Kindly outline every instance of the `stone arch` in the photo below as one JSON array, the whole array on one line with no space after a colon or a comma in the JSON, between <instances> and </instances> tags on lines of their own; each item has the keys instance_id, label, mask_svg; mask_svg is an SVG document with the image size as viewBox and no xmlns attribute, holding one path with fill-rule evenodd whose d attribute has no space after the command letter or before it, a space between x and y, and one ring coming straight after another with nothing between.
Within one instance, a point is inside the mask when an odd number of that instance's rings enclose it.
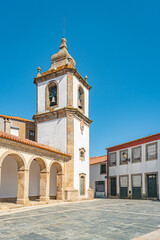
<instances>
[{"instance_id":1,"label":"stone arch","mask_svg":"<svg viewBox=\"0 0 160 240\"><path fill-rule=\"evenodd\" d=\"M62 164L60 162L52 161L50 164L49 168L50 172L50 194L51 192L52 183L51 185L52 172L52 168L54 167L56 171L56 180L54 177L54 179L56 182L56 199L59 200L63 200L63 194L64 196L63 189L63 175L64 177L63 170L64 172Z\"/></svg>"},{"instance_id":2,"label":"stone arch","mask_svg":"<svg viewBox=\"0 0 160 240\"><path fill-rule=\"evenodd\" d=\"M3 161L7 156L11 156L14 157L15 161L16 160L18 168L18 170L22 170L26 169L26 161L22 154L20 153L9 150L5 152L4 152L0 158L0 169L2 166Z\"/></svg>"},{"instance_id":3,"label":"stone arch","mask_svg":"<svg viewBox=\"0 0 160 240\"><path fill-rule=\"evenodd\" d=\"M9 150L2 154L0 158L0 185L2 201L16 201L19 203L25 203L29 200L26 196L27 190L27 178L26 163L25 159L22 154ZM6 163L5 161L6 158Z\"/></svg>"},{"instance_id":4,"label":"stone arch","mask_svg":"<svg viewBox=\"0 0 160 240\"><path fill-rule=\"evenodd\" d=\"M40 201L48 201L49 197L49 176L48 167L47 163L45 159L38 156L33 156L29 161L28 165L29 173L29 198L32 199L40 199Z\"/></svg>"},{"instance_id":5,"label":"stone arch","mask_svg":"<svg viewBox=\"0 0 160 240\"><path fill-rule=\"evenodd\" d=\"M48 170L48 166L46 160L44 158L37 156L32 156L29 161L28 164L27 170L28 169L29 169L31 164L33 160L36 160L38 163L40 167L40 171L43 172L49 171Z\"/></svg>"}]
</instances>

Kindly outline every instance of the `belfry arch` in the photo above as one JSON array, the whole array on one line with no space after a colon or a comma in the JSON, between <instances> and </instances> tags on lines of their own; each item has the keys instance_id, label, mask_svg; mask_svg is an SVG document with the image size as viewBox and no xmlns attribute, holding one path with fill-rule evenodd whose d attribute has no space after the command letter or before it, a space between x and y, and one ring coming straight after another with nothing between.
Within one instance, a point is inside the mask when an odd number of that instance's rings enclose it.
<instances>
[{"instance_id":1,"label":"belfry arch","mask_svg":"<svg viewBox=\"0 0 160 240\"><path fill-rule=\"evenodd\" d=\"M50 169L50 185L49 194L51 199L63 200L63 168L61 164L62 163L56 162L51 162L49 169Z\"/></svg>"},{"instance_id":2,"label":"belfry arch","mask_svg":"<svg viewBox=\"0 0 160 240\"><path fill-rule=\"evenodd\" d=\"M22 203L26 203L28 202L28 198L26 194L27 192L27 176L28 172L26 170L26 165L24 157L19 153L10 151L6 151L0 158L0 200L3 201L13 202Z\"/></svg>"}]
</instances>

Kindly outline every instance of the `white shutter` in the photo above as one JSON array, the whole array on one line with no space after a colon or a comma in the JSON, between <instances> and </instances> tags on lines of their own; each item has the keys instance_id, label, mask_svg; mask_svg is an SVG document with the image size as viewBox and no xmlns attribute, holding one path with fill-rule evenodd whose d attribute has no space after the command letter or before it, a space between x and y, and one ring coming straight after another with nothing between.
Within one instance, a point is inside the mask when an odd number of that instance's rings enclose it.
<instances>
[{"instance_id":1,"label":"white shutter","mask_svg":"<svg viewBox=\"0 0 160 240\"><path fill-rule=\"evenodd\" d=\"M120 187L128 187L128 177L127 176L124 176L120 177Z\"/></svg>"}]
</instances>

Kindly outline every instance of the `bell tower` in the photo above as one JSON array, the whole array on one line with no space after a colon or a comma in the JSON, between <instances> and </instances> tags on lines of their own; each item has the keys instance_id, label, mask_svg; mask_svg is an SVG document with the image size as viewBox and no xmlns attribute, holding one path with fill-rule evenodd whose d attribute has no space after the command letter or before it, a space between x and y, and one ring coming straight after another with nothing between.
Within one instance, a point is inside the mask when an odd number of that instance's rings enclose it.
<instances>
[{"instance_id":1,"label":"bell tower","mask_svg":"<svg viewBox=\"0 0 160 240\"><path fill-rule=\"evenodd\" d=\"M36 123L37 142L51 146L59 150L72 156L71 161L64 163L64 180L63 185L64 195L64 199L69 200L76 200L82 198L92 198L93 192L89 187L89 129L92 121L89 118L89 92L91 88L87 81L87 77L83 78L76 69L76 63L69 53L66 43L66 39L62 38L58 53L51 56L51 67L48 71L41 73L40 66L38 69L38 73L34 80L37 87L37 113L33 118Z\"/></svg>"}]
</instances>

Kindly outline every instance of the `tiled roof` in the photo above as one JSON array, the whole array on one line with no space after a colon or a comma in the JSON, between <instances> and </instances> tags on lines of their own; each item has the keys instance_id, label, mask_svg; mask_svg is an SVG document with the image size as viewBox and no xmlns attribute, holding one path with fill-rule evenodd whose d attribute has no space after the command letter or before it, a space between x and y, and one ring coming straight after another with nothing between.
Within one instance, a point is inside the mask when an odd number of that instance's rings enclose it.
<instances>
[{"instance_id":1,"label":"tiled roof","mask_svg":"<svg viewBox=\"0 0 160 240\"><path fill-rule=\"evenodd\" d=\"M14 135L12 135L2 131L0 131L0 138L2 138L17 142L24 144L29 145L33 147L34 147L46 150L59 154L60 154L67 157L71 157L70 155L63 153L55 149L54 148L47 145L46 145L33 141L19 137L18 137Z\"/></svg>"},{"instance_id":2,"label":"tiled roof","mask_svg":"<svg viewBox=\"0 0 160 240\"><path fill-rule=\"evenodd\" d=\"M107 160L107 155L103 155L105 156L101 156L97 157L99 156L91 157L90 158L90 165L98 164L99 163L106 162Z\"/></svg>"},{"instance_id":3,"label":"tiled roof","mask_svg":"<svg viewBox=\"0 0 160 240\"><path fill-rule=\"evenodd\" d=\"M34 122L32 120L24 119L25 118L11 116L3 115L0 114L0 117L11 119L16 120L28 122Z\"/></svg>"},{"instance_id":4,"label":"tiled roof","mask_svg":"<svg viewBox=\"0 0 160 240\"><path fill-rule=\"evenodd\" d=\"M160 139L160 133L159 133L145 137L141 138L131 141L117 145L107 148L106 148L109 152L114 151L115 151L126 148L131 147L138 145L144 144L150 142L155 141Z\"/></svg>"}]
</instances>

